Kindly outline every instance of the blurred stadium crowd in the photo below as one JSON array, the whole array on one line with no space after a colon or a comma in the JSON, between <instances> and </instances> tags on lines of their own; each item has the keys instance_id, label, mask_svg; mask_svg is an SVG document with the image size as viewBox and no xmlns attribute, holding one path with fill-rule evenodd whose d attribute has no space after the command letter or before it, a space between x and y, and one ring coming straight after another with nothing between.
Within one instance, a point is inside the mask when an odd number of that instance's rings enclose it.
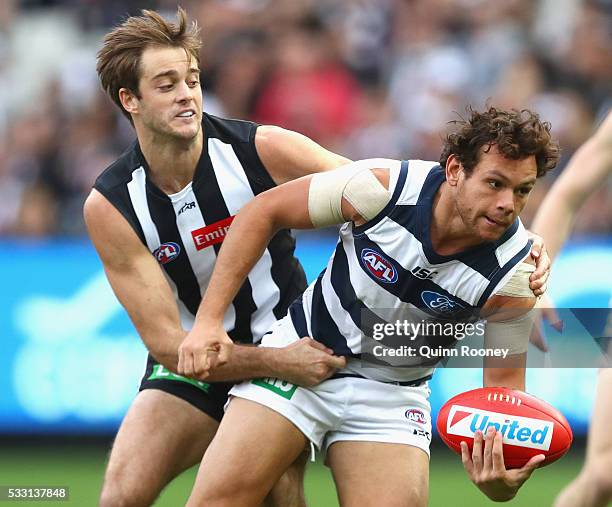
<instances>
[{"instance_id":1,"label":"blurred stadium crowd","mask_svg":"<svg viewBox=\"0 0 612 507\"><path fill-rule=\"evenodd\" d=\"M181 5L201 24L204 43L202 58L205 111L223 116L250 119L300 131L327 147L354 159L376 157L437 159L445 123L464 111L467 103L482 108L486 101L502 107L533 108L551 123L564 152L561 167L538 185L524 216L527 224L546 190L573 152L587 137L612 104L612 0L505 0L501 2L478 0L182 0ZM0 236L80 235L84 232L81 208L96 176L136 138L129 124L102 92L95 71L95 56L105 32L128 14L137 14L141 8L152 8L174 16L177 0L1 0L0 9ZM612 189L609 185L592 198L578 218L576 233L612 234Z\"/></svg>"}]
</instances>

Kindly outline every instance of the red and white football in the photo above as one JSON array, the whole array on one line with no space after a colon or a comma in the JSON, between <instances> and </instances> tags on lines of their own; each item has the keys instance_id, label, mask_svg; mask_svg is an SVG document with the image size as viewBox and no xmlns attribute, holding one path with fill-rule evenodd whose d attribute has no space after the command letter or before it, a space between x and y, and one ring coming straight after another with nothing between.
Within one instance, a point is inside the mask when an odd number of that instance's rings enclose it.
<instances>
[{"instance_id":1,"label":"red and white football","mask_svg":"<svg viewBox=\"0 0 612 507\"><path fill-rule=\"evenodd\" d=\"M520 468L532 457L542 453L547 457L539 466L547 465L562 457L570 448L573 437L572 431L565 417L551 405L535 397L520 391L497 387L476 389L462 393L448 400L442 407L438 415L436 427L441 438L450 449L461 455L460 441L465 441L472 451L474 433L479 430L486 434L487 428L492 426L503 435L503 449L506 468Z\"/></svg>"}]
</instances>

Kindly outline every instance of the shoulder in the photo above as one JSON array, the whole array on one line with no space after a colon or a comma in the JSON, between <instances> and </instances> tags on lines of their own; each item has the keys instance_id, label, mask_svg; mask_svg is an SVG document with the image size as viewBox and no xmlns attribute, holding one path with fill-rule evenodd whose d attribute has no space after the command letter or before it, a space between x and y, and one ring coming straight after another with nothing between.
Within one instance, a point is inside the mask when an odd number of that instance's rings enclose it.
<instances>
[{"instance_id":1,"label":"shoulder","mask_svg":"<svg viewBox=\"0 0 612 507\"><path fill-rule=\"evenodd\" d=\"M529 252L530 244L528 233L518 216L511 226L507 229L499 240L495 244L495 255L498 263L501 270L505 269L510 269L527 259L527 253Z\"/></svg>"},{"instance_id":2,"label":"shoulder","mask_svg":"<svg viewBox=\"0 0 612 507\"><path fill-rule=\"evenodd\" d=\"M257 127L254 140L257 154L263 165L277 185L306 175L334 169L350 162L347 158L327 150L311 139L300 133L275 126L266 125Z\"/></svg>"},{"instance_id":3,"label":"shoulder","mask_svg":"<svg viewBox=\"0 0 612 507\"><path fill-rule=\"evenodd\" d=\"M126 222L122 215L118 211L115 206L100 192L94 187L86 199L83 208L83 213L85 221L88 227L92 226L101 227L110 231L121 222Z\"/></svg>"},{"instance_id":4,"label":"shoulder","mask_svg":"<svg viewBox=\"0 0 612 507\"><path fill-rule=\"evenodd\" d=\"M433 198L439 187L445 178L445 172L437 162L411 159L403 161L404 168L402 182L403 189L401 194L398 199L398 204L405 205L412 205L421 204Z\"/></svg>"},{"instance_id":5,"label":"shoulder","mask_svg":"<svg viewBox=\"0 0 612 507\"><path fill-rule=\"evenodd\" d=\"M204 127L209 138L217 138L227 143L243 143L254 141L256 131L258 131L258 124L247 120L221 118L210 114L204 113L203 118Z\"/></svg>"},{"instance_id":6,"label":"shoulder","mask_svg":"<svg viewBox=\"0 0 612 507\"><path fill-rule=\"evenodd\" d=\"M306 136L284 128L272 125L261 125L257 127L254 139L256 144L256 148L260 154L265 153L270 153L274 151L280 151L291 148L292 145L297 142L302 142L307 139Z\"/></svg>"},{"instance_id":7,"label":"shoulder","mask_svg":"<svg viewBox=\"0 0 612 507\"><path fill-rule=\"evenodd\" d=\"M147 251L138 236L136 231L114 205L103 195L94 188L85 201L83 212L86 226L90 237L99 254L101 259L105 266L117 266L126 264L135 253L141 254Z\"/></svg>"},{"instance_id":8,"label":"shoulder","mask_svg":"<svg viewBox=\"0 0 612 507\"><path fill-rule=\"evenodd\" d=\"M142 161L137 146L136 140L130 146L117 160L110 165L99 175L94 184L94 188L103 193L116 187L126 184L131 180L133 171L142 165Z\"/></svg>"}]
</instances>

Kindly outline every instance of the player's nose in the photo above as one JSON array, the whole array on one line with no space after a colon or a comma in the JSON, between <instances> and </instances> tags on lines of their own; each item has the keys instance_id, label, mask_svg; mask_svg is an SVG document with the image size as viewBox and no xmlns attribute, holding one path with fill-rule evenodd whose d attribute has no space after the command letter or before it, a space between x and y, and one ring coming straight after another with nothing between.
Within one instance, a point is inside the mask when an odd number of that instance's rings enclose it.
<instances>
[{"instance_id":1,"label":"player's nose","mask_svg":"<svg viewBox=\"0 0 612 507\"><path fill-rule=\"evenodd\" d=\"M508 189L499 193L498 198L497 205L497 209L502 212L506 215L512 214L515 209L514 194L511 189Z\"/></svg>"},{"instance_id":2,"label":"player's nose","mask_svg":"<svg viewBox=\"0 0 612 507\"><path fill-rule=\"evenodd\" d=\"M189 101L193 99L193 89L184 81L177 84L177 93L176 98L177 102L184 102Z\"/></svg>"}]
</instances>

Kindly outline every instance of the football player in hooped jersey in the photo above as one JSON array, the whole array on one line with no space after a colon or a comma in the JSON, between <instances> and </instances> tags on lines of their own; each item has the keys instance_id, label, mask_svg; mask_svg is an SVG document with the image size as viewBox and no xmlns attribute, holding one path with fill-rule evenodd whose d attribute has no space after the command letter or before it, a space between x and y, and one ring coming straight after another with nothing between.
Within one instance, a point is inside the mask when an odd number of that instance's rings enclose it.
<instances>
[{"instance_id":1,"label":"football player in hooped jersey","mask_svg":"<svg viewBox=\"0 0 612 507\"><path fill-rule=\"evenodd\" d=\"M502 322L487 322L486 339L489 344L504 344L511 353L508 364L491 357L485 362L484 385L524 390L526 349L532 320L525 314L536 302L528 286L531 272L529 239L518 218L537 179L556 165L559 148L550 137L550 126L529 111L501 111L492 107L482 113L474 111L447 138L439 163L380 159L360 161L334 171L304 177L263 193L241 210L227 235L198 314L198 320L180 348L179 373L204 376L232 355L233 346L223 327L223 314L275 231L288 227L304 229L342 223L338 245L326 269L263 338L262 346L282 347L308 334L347 359L347 366L317 386L305 388L268 378L244 382L231 389L232 397L218 431L206 453L188 505L257 506L280 475L301 451L308 440L326 451L342 506L427 505L428 492L428 463L431 426L427 382L434 370L426 361L409 368L376 365L364 359L362 315L376 315L376 309L438 311L443 300L447 311L479 310L484 313L503 308ZM471 456L465 444L463 461L470 478L491 500L504 501L512 498L545 456L537 455L519 470L504 469L501 435L490 434L477 434Z\"/></svg>"},{"instance_id":2,"label":"football player in hooped jersey","mask_svg":"<svg viewBox=\"0 0 612 507\"><path fill-rule=\"evenodd\" d=\"M324 346L308 338L279 350L243 346L235 348L232 360L203 383L177 375L178 348L193 322L221 243L234 214L255 195L267 189L309 173L331 169L348 162L301 135L283 129L218 118L203 113L198 60L199 39L197 26L187 24L185 12L178 10L179 24L169 23L153 11L143 11L143 16L131 17L109 33L98 56L98 71L103 87L136 129L137 142L99 177L85 205L85 220L113 289L130 316L151 355L141 387L120 428L110 456L100 500L101 506L150 506L164 486L185 469L199 462L219 423L230 384L222 382L270 375L301 385L314 385L346 363ZM225 318L225 326L234 340L254 344L276 319L285 314L291 301L306 287L303 270L293 255L294 241L288 231L280 231L239 292ZM302 481L304 459L273 490L270 500L274 505L303 506Z\"/></svg>"}]
</instances>

